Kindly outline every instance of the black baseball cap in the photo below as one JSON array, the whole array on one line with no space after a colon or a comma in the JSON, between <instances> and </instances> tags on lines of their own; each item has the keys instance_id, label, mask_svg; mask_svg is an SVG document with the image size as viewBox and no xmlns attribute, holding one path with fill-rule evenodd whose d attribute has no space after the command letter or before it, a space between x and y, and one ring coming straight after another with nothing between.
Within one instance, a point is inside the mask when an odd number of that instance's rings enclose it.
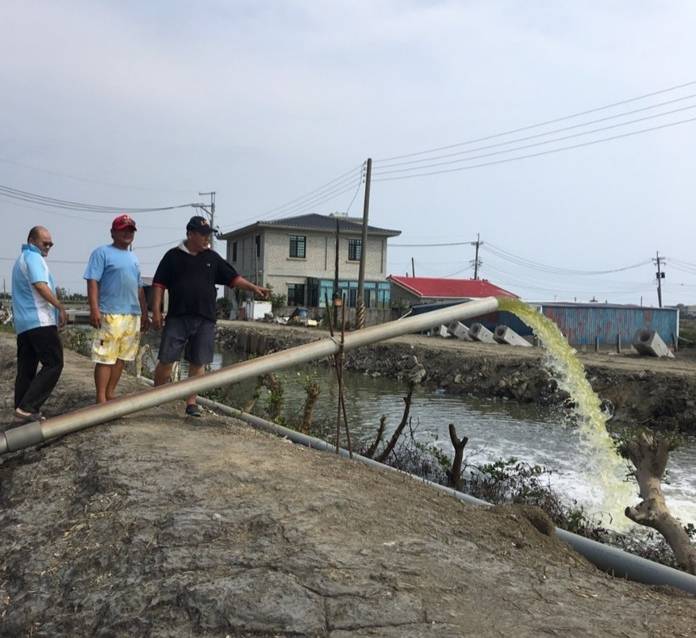
<instances>
[{"instance_id":1,"label":"black baseball cap","mask_svg":"<svg viewBox=\"0 0 696 638\"><path fill-rule=\"evenodd\" d=\"M200 234L205 235L211 234L213 231L207 219L201 216L193 216L189 221L186 226L186 231L194 231Z\"/></svg>"}]
</instances>

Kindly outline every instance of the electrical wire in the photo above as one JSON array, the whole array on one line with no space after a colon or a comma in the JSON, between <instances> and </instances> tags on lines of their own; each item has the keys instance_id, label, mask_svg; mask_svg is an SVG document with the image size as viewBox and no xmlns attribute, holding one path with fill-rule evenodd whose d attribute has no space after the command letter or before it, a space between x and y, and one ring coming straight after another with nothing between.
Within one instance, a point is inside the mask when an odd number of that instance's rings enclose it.
<instances>
[{"instance_id":1,"label":"electrical wire","mask_svg":"<svg viewBox=\"0 0 696 638\"><path fill-rule=\"evenodd\" d=\"M278 212L271 217L280 217L296 215L300 214L321 204L334 199L345 193L352 191L356 185L359 187L361 180L357 180L346 185L338 186L330 191L319 194L292 207Z\"/></svg>"},{"instance_id":2,"label":"electrical wire","mask_svg":"<svg viewBox=\"0 0 696 638\"><path fill-rule=\"evenodd\" d=\"M486 136L448 145L428 149L379 159L374 162L383 162L428 154L498 138L536 128L565 121L585 115L598 112L651 97L671 92L691 86L696 85L696 80L655 91L602 106L578 112L568 115L521 127L516 128Z\"/></svg>"},{"instance_id":3,"label":"electrical wire","mask_svg":"<svg viewBox=\"0 0 696 638\"><path fill-rule=\"evenodd\" d=\"M48 211L41 207L15 202L17 201L12 201L7 205L24 209L39 211L43 213L57 216L65 218L80 220L80 221L90 223L104 224L103 218L91 218L64 212L59 212L54 210ZM182 228L178 226L142 225L138 223L137 226L139 230L176 230Z\"/></svg>"},{"instance_id":4,"label":"electrical wire","mask_svg":"<svg viewBox=\"0 0 696 638\"><path fill-rule=\"evenodd\" d=\"M401 180L469 170L512 162L557 153L564 151L585 147L609 141L626 138L645 133L672 127L696 121L696 117L687 119L625 133L600 139L529 154L466 166L454 168L402 176L386 177L378 177L372 180L378 182Z\"/></svg>"},{"instance_id":5,"label":"electrical wire","mask_svg":"<svg viewBox=\"0 0 696 638\"><path fill-rule=\"evenodd\" d=\"M477 242L471 241L465 242L456 242L434 243L412 244L389 244L389 248L400 248L407 247L411 248L416 247L437 247L458 246L462 246L475 244Z\"/></svg>"},{"instance_id":6,"label":"electrical wire","mask_svg":"<svg viewBox=\"0 0 696 638\"><path fill-rule=\"evenodd\" d=\"M450 160L405 168L398 168L386 170L376 171L375 176L408 172L433 168L449 165L457 164L527 149L563 141L596 133L634 124L640 122L678 113L696 108L696 104L669 111L644 117L590 130L519 146L511 148L454 160Z\"/></svg>"},{"instance_id":7,"label":"electrical wire","mask_svg":"<svg viewBox=\"0 0 696 638\"><path fill-rule=\"evenodd\" d=\"M385 174L389 172L402 172L408 170L417 170L436 166L452 164L516 151L561 141L633 124L696 108L696 104L632 120L556 138L491 153L428 165L423 163L436 160L467 155L482 150L486 150L539 138L547 137L552 134L585 127L600 122L655 108L654 106L648 107L579 124L533 135L488 145L480 146L463 151L433 156L418 160L413 160L388 164L381 166L376 170L375 174ZM407 165L416 165L399 171L390 171L384 170ZM662 103L666 104L690 98L696 97L696 94Z\"/></svg>"},{"instance_id":8,"label":"electrical wire","mask_svg":"<svg viewBox=\"0 0 696 638\"><path fill-rule=\"evenodd\" d=\"M85 178L70 174L43 168L21 162L7 158L0 157L0 163L4 163L54 176L61 177L81 182L125 189L153 192L179 192L177 193L191 192L193 189L176 189L147 187L123 184Z\"/></svg>"},{"instance_id":9,"label":"electrical wire","mask_svg":"<svg viewBox=\"0 0 696 638\"><path fill-rule=\"evenodd\" d=\"M601 275L625 271L637 268L647 264L650 264L652 260L646 260L633 264L616 268L603 270L589 270L571 269L544 264L514 254L489 242L482 243L481 248L497 256L518 266L522 266L548 273L563 275Z\"/></svg>"},{"instance_id":10,"label":"electrical wire","mask_svg":"<svg viewBox=\"0 0 696 638\"><path fill-rule=\"evenodd\" d=\"M243 223L249 221L259 221L271 216L285 214L285 210L289 207L300 207L304 206L307 200L313 200L314 198L323 196L327 190L330 191L339 186L344 186L347 179L350 181L350 191L356 183L352 180L356 180L355 171L360 170L360 181L362 179L364 163L357 166L314 189L307 192L300 196L290 200L257 215L237 220L237 223Z\"/></svg>"},{"instance_id":11,"label":"electrical wire","mask_svg":"<svg viewBox=\"0 0 696 638\"><path fill-rule=\"evenodd\" d=\"M84 203L45 196L21 190L6 186L0 185L0 196L11 199L53 208L58 208L77 211L110 214L125 212L138 213L161 212L191 207L192 203L159 207L144 208L120 206L118 207Z\"/></svg>"},{"instance_id":12,"label":"electrical wire","mask_svg":"<svg viewBox=\"0 0 696 638\"><path fill-rule=\"evenodd\" d=\"M345 214L348 215L353 204L361 188L361 187L365 180L364 179L364 173L365 172L361 173L361 178L358 183L356 189L352 198L347 208L346 209Z\"/></svg>"}]
</instances>

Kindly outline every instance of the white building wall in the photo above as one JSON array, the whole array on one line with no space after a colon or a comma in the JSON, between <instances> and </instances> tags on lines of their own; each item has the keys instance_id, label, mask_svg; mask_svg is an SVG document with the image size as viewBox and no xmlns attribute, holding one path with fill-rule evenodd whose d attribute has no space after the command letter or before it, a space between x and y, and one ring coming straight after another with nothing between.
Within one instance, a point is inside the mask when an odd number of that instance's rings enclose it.
<instances>
[{"instance_id":1,"label":"white building wall","mask_svg":"<svg viewBox=\"0 0 696 638\"><path fill-rule=\"evenodd\" d=\"M308 277L333 279L335 263L335 234L305 230L271 229L265 228L259 231L261 238L261 255L259 259L255 258L255 232L228 241L227 257L230 262L242 276L261 285L270 284L276 294L287 295L287 283L305 283ZM368 237L367 243L365 280L386 280L387 237ZM352 235L342 234L340 238L339 255L339 275L341 279L357 280L359 275L359 261L348 260L349 248L349 239L361 239L359 234ZM306 236L306 258L290 258L290 235ZM232 261L232 242L237 241L237 261Z\"/></svg>"}]
</instances>

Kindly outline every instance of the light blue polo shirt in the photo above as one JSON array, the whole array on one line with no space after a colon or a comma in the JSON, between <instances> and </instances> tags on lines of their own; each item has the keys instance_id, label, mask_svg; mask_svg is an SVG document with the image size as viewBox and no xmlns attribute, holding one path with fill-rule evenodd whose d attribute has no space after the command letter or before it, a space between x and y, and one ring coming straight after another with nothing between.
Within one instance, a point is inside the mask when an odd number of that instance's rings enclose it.
<instances>
[{"instance_id":1,"label":"light blue polo shirt","mask_svg":"<svg viewBox=\"0 0 696 638\"><path fill-rule=\"evenodd\" d=\"M112 245L104 245L95 249L90 256L84 275L84 279L97 281L99 285L99 308L102 313L109 314L122 314L141 315L139 300L139 288L143 286L138 259L132 251L117 248Z\"/></svg>"},{"instance_id":2,"label":"light blue polo shirt","mask_svg":"<svg viewBox=\"0 0 696 638\"><path fill-rule=\"evenodd\" d=\"M39 249L32 244L23 244L21 253L14 265L12 273L12 307L14 319L15 330L17 334L40 327L58 325L58 311L37 292L33 284L38 283L46 283L55 296L55 283L47 264Z\"/></svg>"}]
</instances>

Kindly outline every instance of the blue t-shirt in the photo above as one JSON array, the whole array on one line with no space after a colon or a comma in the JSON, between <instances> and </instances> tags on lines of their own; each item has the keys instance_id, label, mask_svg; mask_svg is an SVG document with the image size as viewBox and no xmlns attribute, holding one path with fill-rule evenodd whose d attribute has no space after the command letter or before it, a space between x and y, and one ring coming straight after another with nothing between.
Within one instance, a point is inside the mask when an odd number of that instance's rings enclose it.
<instances>
[{"instance_id":1,"label":"blue t-shirt","mask_svg":"<svg viewBox=\"0 0 696 638\"><path fill-rule=\"evenodd\" d=\"M140 315L141 311L138 297L139 287L143 287L138 259L131 250L119 249L112 245L104 245L95 249L90 256L84 275L84 279L97 281L99 285L99 308L102 313L111 314L131 314Z\"/></svg>"},{"instance_id":2,"label":"blue t-shirt","mask_svg":"<svg viewBox=\"0 0 696 638\"><path fill-rule=\"evenodd\" d=\"M33 284L38 283L46 283L55 295L55 282L39 249L31 244L23 244L20 256L16 261L12 273L12 305L15 329L17 334L39 327L58 325L58 311L37 292Z\"/></svg>"}]
</instances>

